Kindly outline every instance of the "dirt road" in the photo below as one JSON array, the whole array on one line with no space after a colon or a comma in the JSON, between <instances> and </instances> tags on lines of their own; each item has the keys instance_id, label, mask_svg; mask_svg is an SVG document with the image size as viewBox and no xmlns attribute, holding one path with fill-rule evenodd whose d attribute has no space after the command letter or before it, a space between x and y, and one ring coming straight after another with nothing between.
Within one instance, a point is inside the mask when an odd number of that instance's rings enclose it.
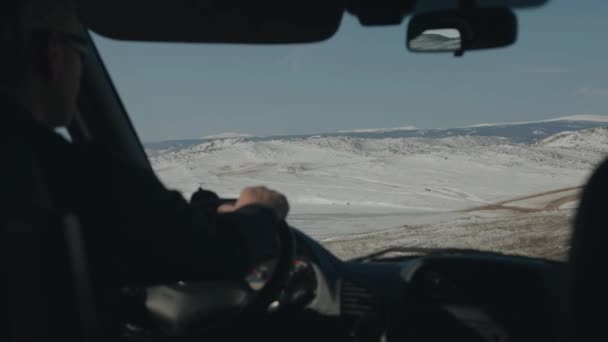
<instances>
[{"instance_id":1,"label":"dirt road","mask_svg":"<svg viewBox=\"0 0 608 342\"><path fill-rule=\"evenodd\" d=\"M521 213L530 213L546 211L559 209L565 204L579 200L581 188L583 187L570 187L524 196L492 204L467 209L462 212L490 211L503 210L508 210ZM515 203L538 199L543 200L541 199L546 198L546 202L539 205L534 206L514 205Z\"/></svg>"},{"instance_id":2,"label":"dirt road","mask_svg":"<svg viewBox=\"0 0 608 342\"><path fill-rule=\"evenodd\" d=\"M567 259L569 248L573 210L561 210L564 205L579 200L581 187L570 187L520 197L509 200L459 211L463 214L457 219L439 223L422 225L406 225L397 228L369 233L343 235L322 241L323 245L341 258L348 259L365 255L393 246L400 246L434 248L444 248L449 247L488 250L504 253L531 256L563 261Z\"/></svg>"}]
</instances>

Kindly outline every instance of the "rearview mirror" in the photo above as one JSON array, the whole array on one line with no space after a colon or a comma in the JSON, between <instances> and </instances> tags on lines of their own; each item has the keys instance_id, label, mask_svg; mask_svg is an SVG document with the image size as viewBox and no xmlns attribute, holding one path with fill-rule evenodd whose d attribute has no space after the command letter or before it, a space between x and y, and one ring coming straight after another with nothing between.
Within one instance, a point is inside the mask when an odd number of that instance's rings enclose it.
<instances>
[{"instance_id":1,"label":"rearview mirror","mask_svg":"<svg viewBox=\"0 0 608 342\"><path fill-rule=\"evenodd\" d=\"M509 8L474 8L472 9L462 9L439 11L419 14L413 17L409 23L407 37L407 47L410 52L453 52L457 55L462 55L463 51L504 47L512 44L516 41L517 33L517 18Z\"/></svg>"},{"instance_id":2,"label":"rearview mirror","mask_svg":"<svg viewBox=\"0 0 608 342\"><path fill-rule=\"evenodd\" d=\"M452 28L448 28L444 29L431 29L425 30L409 42L409 49L418 52L443 52L458 51L462 50L462 37L459 30Z\"/></svg>"}]
</instances>

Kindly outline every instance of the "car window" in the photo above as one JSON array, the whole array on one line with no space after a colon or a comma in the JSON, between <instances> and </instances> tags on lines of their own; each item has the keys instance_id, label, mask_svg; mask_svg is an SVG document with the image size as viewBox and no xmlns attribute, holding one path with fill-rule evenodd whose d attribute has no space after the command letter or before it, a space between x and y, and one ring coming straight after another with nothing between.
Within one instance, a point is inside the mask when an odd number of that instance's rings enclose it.
<instances>
[{"instance_id":1,"label":"car window","mask_svg":"<svg viewBox=\"0 0 608 342\"><path fill-rule=\"evenodd\" d=\"M479 249L565 260L571 223L584 182L608 151L608 74L604 16L608 3L600 1L577 2L556 0L544 7L517 11L520 28L517 44L508 48L470 52L458 59L449 54L416 54L405 51L406 22L398 27L363 28L354 17L346 16L336 37L322 43L284 46L142 43L117 41L93 36L146 149L156 173L167 187L181 191L187 198L199 187L215 191L222 197L236 197L244 186L265 185L286 194L292 206L288 222L320 241L342 259L352 258L390 246L455 247Z\"/></svg>"},{"instance_id":2,"label":"car window","mask_svg":"<svg viewBox=\"0 0 608 342\"><path fill-rule=\"evenodd\" d=\"M61 128L56 128L55 131L57 133L67 140L70 141L71 141L71 136L68 130L64 127L59 127Z\"/></svg>"}]
</instances>

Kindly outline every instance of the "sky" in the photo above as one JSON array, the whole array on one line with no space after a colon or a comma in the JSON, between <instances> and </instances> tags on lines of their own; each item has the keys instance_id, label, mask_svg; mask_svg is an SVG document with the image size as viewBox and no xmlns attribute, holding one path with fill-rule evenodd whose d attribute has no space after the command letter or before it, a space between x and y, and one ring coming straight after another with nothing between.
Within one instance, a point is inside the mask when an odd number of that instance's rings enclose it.
<instances>
[{"instance_id":1,"label":"sky","mask_svg":"<svg viewBox=\"0 0 608 342\"><path fill-rule=\"evenodd\" d=\"M405 36L408 19L398 26L370 28L361 26L355 18L346 15L335 37L321 43L277 46L147 43L117 41L94 35L94 39L138 133L144 142L194 138L229 132L259 135L306 134L370 128L412 126L423 128L451 128L483 123L537 120L579 114L608 115L608 23L604 23L608 10L608 0L552 0L544 7L516 11L519 21L519 37L516 44L508 48L468 52L460 59L448 54L413 54L405 49Z\"/></svg>"}]
</instances>

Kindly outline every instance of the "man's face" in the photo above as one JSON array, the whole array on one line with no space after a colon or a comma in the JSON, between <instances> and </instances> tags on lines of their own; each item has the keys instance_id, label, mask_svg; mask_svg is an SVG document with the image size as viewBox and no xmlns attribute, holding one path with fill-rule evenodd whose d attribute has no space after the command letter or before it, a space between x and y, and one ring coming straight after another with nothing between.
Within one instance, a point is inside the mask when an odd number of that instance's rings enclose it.
<instances>
[{"instance_id":1,"label":"man's face","mask_svg":"<svg viewBox=\"0 0 608 342\"><path fill-rule=\"evenodd\" d=\"M42 114L44 123L52 127L60 127L68 125L72 119L78 112L77 100L79 93L84 59L86 51L85 39L81 37L79 21L75 17L60 27L48 29L47 42L48 53L46 54L47 72L43 77L43 91L46 105Z\"/></svg>"}]
</instances>

